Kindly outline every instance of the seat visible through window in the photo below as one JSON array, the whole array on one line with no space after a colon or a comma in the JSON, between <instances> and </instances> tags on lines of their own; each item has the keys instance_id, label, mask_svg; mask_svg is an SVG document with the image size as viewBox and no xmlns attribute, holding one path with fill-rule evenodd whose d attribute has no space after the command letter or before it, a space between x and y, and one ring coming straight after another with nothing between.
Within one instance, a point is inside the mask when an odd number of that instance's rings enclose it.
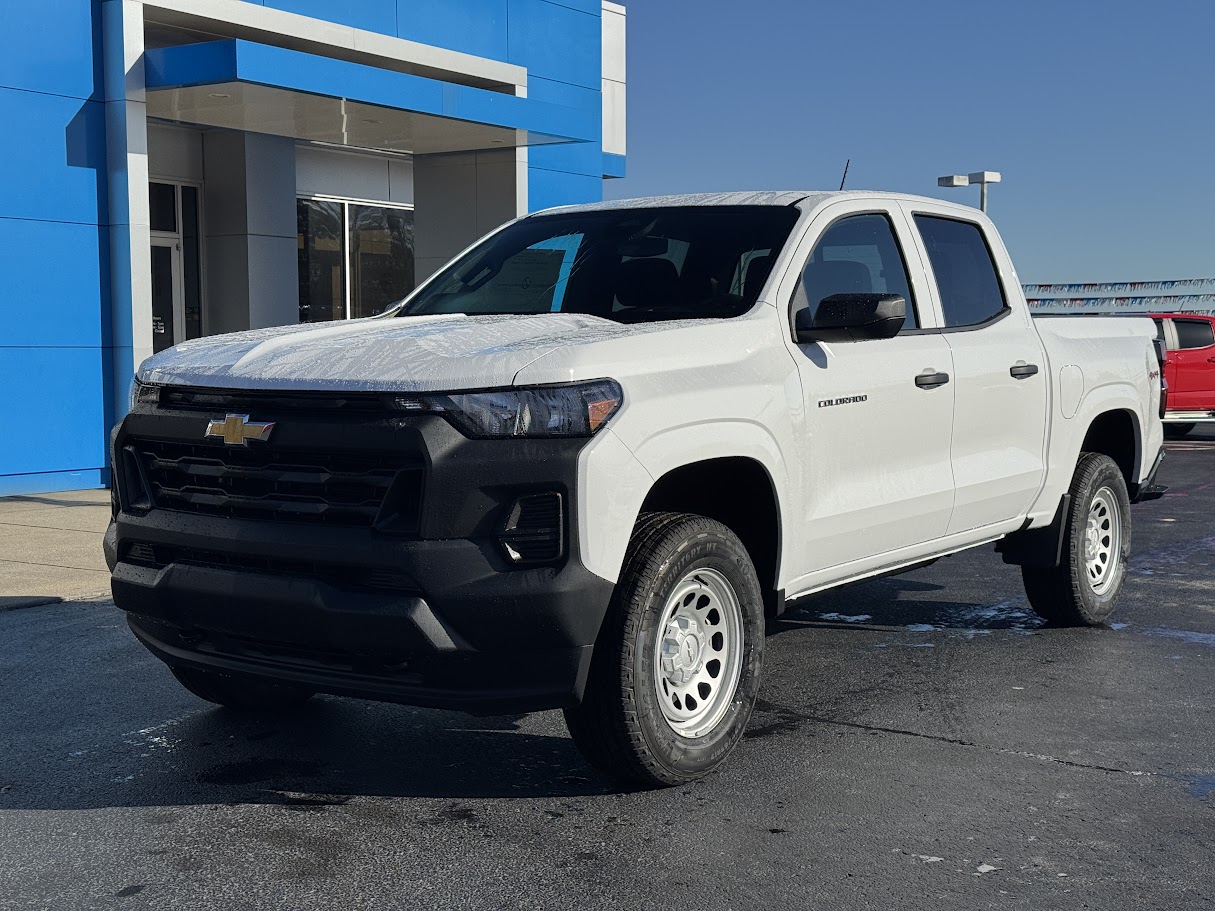
<instances>
[{"instance_id":1,"label":"seat visible through window","mask_svg":"<svg viewBox=\"0 0 1215 911\"><path fill-rule=\"evenodd\" d=\"M840 293L875 293L898 294L906 300L905 329L919 327L916 308L902 255L888 218L880 214L862 214L841 219L830 226L819 241L804 268L793 303L794 318L799 310L808 309L815 313L823 299Z\"/></svg>"}]
</instances>

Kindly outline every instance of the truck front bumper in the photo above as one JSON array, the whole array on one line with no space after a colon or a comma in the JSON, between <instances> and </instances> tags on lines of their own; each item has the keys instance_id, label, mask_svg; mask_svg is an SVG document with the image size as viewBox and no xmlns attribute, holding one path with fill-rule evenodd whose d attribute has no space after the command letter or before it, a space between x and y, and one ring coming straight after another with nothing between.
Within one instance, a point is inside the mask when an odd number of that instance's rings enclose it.
<instances>
[{"instance_id":1,"label":"truck front bumper","mask_svg":"<svg viewBox=\"0 0 1215 911\"><path fill-rule=\"evenodd\" d=\"M296 683L321 692L479 713L532 711L571 705L581 697L594 644L615 586L580 563L573 511L579 441L475 441L464 438L441 418L390 421L375 415L347 421L276 409L272 401L262 412L278 422L271 446L233 452L204 440L207 422L223 415L161 407L158 413L131 413L113 436L118 492L115 517L104 538L114 598L137 637L165 663ZM342 512L337 523L291 512L261 509L270 500L290 508L305 497L343 497L346 489L331 479L340 467L368 452L386 452L393 466L406 459L377 516L363 521ZM560 528L561 542L555 552L540 559L513 561L511 541L524 551L532 525L510 538L521 500L540 496L558 504L544 519ZM300 465L321 450L337 460L320 469ZM392 498L405 479L417 495ZM268 467L251 467L264 454Z\"/></svg>"},{"instance_id":2,"label":"truck front bumper","mask_svg":"<svg viewBox=\"0 0 1215 911\"><path fill-rule=\"evenodd\" d=\"M334 581L293 574L206 565L197 555L155 566L119 560L120 534L140 540L139 555L165 550L155 542L165 539L150 526L113 523L106 537L113 595L136 636L165 663L278 679L334 694L481 713L531 711L566 706L581 697L596 634L612 592L612 585L570 561L561 570L540 569L505 572L489 564L478 545L468 541L421 542L398 550L390 566L415 581L416 593L351 590ZM183 548L181 534L170 534L171 553L219 554L207 545ZM309 541L298 540L285 549L294 555L310 552ZM191 543L205 536L207 529L203 526L191 533Z\"/></svg>"}]
</instances>

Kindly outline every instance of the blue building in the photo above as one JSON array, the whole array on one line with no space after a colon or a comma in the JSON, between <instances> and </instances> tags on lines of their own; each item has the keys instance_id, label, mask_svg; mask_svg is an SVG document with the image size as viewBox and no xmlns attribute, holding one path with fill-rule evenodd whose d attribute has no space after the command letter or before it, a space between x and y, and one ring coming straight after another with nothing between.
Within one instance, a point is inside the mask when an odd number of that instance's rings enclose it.
<instances>
[{"instance_id":1,"label":"blue building","mask_svg":"<svg viewBox=\"0 0 1215 911\"><path fill-rule=\"evenodd\" d=\"M0 56L0 340L0 496L107 485L107 430L125 411L132 372L146 356L185 339L248 328L376 314L486 231L529 210L601 199L603 178L624 175L625 9L604 0L47 0L5 2Z\"/></svg>"}]
</instances>

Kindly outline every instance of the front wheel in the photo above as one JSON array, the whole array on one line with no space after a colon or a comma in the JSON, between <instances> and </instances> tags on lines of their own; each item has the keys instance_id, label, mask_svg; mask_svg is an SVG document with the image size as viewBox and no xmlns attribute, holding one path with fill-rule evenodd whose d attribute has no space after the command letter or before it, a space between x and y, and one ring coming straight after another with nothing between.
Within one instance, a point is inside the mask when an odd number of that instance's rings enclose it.
<instances>
[{"instance_id":1,"label":"front wheel","mask_svg":"<svg viewBox=\"0 0 1215 911\"><path fill-rule=\"evenodd\" d=\"M1130 503L1124 478L1116 463L1106 455L1088 452L1080 457L1071 486L1062 557L1057 568L1022 566L1024 586L1031 606L1043 619L1060 626L1092 626L1102 624L1112 612L1125 579L1131 544Z\"/></svg>"},{"instance_id":2,"label":"front wheel","mask_svg":"<svg viewBox=\"0 0 1215 911\"><path fill-rule=\"evenodd\" d=\"M759 684L764 632L763 598L750 556L735 534L719 522L688 514L644 513L635 529L616 590L597 643L583 701L564 715L576 745L591 764L617 779L647 786L670 786L696 780L717 769L738 742L751 715Z\"/></svg>"}]
</instances>

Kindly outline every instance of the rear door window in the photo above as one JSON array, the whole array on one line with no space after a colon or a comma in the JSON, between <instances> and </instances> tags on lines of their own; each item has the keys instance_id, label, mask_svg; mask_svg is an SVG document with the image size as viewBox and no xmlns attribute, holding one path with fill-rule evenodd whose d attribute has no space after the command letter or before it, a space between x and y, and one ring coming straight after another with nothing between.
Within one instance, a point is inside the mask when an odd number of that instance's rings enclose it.
<instances>
[{"instance_id":1,"label":"rear door window","mask_svg":"<svg viewBox=\"0 0 1215 911\"><path fill-rule=\"evenodd\" d=\"M1183 349L1192 349L1208 347L1215 344L1215 334L1211 322L1204 320L1174 318L1173 322L1178 338L1178 348Z\"/></svg>"},{"instance_id":2,"label":"rear door window","mask_svg":"<svg viewBox=\"0 0 1215 911\"><path fill-rule=\"evenodd\" d=\"M926 247L940 296L945 326L949 328L970 327L984 323L1008 309L991 252L981 229L977 224L943 217L916 215L914 219Z\"/></svg>"}]
</instances>

